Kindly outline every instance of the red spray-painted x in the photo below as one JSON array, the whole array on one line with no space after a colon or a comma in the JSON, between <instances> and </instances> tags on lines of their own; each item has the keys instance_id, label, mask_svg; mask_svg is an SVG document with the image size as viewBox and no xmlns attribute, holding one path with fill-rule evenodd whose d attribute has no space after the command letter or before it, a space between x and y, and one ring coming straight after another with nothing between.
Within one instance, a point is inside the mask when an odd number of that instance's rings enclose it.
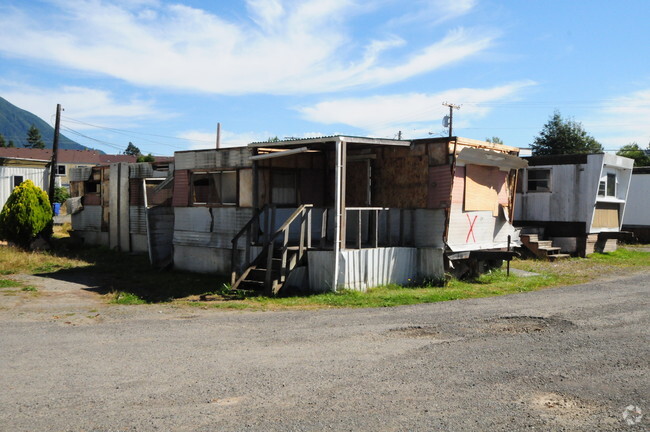
<instances>
[{"instance_id":1,"label":"red spray-painted x","mask_svg":"<svg viewBox=\"0 0 650 432\"><path fill-rule=\"evenodd\" d=\"M475 243L476 243L476 240L473 231L474 225L476 221L477 217L477 215L474 216L473 220L471 219L470 218L469 214L466 214L468 221L470 225L469 231L466 238L466 243L468 242L470 235Z\"/></svg>"}]
</instances>

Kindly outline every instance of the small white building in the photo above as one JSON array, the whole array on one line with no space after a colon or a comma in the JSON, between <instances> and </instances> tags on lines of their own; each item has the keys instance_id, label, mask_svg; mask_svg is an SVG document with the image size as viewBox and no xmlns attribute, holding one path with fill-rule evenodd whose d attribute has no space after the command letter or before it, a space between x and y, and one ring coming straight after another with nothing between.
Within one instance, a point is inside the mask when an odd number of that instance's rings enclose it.
<instances>
[{"instance_id":1,"label":"small white building","mask_svg":"<svg viewBox=\"0 0 650 432\"><path fill-rule=\"evenodd\" d=\"M645 243L650 243L650 167L635 167L633 171L628 196L626 209L623 220L623 230L632 232L638 241Z\"/></svg>"},{"instance_id":2,"label":"small white building","mask_svg":"<svg viewBox=\"0 0 650 432\"><path fill-rule=\"evenodd\" d=\"M632 173L633 159L603 153L591 154L538 156L526 158L529 167L522 171L519 179L515 209L515 225L522 227L522 233L533 233L561 248L563 252L584 256L595 251L606 251L615 250L626 210L626 201Z\"/></svg>"},{"instance_id":3,"label":"small white building","mask_svg":"<svg viewBox=\"0 0 650 432\"><path fill-rule=\"evenodd\" d=\"M49 170L48 171L49 160L41 160L6 157L0 157L0 210L1 210L15 187L26 180L30 180L37 186L44 190L47 190Z\"/></svg>"}]
</instances>

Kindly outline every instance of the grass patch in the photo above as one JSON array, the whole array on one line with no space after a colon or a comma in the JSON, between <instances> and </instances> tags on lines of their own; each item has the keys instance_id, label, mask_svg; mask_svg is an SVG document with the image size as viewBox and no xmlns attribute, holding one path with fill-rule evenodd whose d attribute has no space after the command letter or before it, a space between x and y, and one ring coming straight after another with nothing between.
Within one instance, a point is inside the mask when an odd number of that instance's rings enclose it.
<instances>
[{"instance_id":1,"label":"grass patch","mask_svg":"<svg viewBox=\"0 0 650 432\"><path fill-rule=\"evenodd\" d=\"M0 279L0 288L9 288L18 287L22 286L22 284L16 281L5 279Z\"/></svg>"},{"instance_id":2,"label":"grass patch","mask_svg":"<svg viewBox=\"0 0 650 432\"><path fill-rule=\"evenodd\" d=\"M31 286L25 286L21 288L21 291L30 292L36 292L39 290L35 287L30 285Z\"/></svg>"},{"instance_id":3,"label":"grass patch","mask_svg":"<svg viewBox=\"0 0 650 432\"><path fill-rule=\"evenodd\" d=\"M178 304L210 308L262 310L295 309L385 307L484 297L531 291L557 286L583 283L597 278L624 274L650 267L650 253L623 248L609 254L593 254L587 259L575 258L553 262L530 260L513 260L511 267L540 274L532 277L506 276L503 269L484 275L472 282L452 280L442 287L431 286L405 287L393 285L371 289L365 293L351 291L279 298L272 298L229 290L224 276L200 274L176 271L161 271L150 266L146 255L135 255L117 252L101 247L81 247L68 238L53 240L54 248L46 252L27 252L8 246L0 246L0 274L26 273L31 274L47 273L49 277L94 284L98 293L104 294L109 302L117 304L137 304L161 302L174 302ZM198 301L202 296L210 297L210 301ZM19 284L6 287L23 287Z\"/></svg>"},{"instance_id":4,"label":"grass patch","mask_svg":"<svg viewBox=\"0 0 650 432\"><path fill-rule=\"evenodd\" d=\"M120 291L113 293L112 298L110 302L114 304L129 305L135 305L148 303L146 301L139 297L135 294L127 292Z\"/></svg>"}]
</instances>

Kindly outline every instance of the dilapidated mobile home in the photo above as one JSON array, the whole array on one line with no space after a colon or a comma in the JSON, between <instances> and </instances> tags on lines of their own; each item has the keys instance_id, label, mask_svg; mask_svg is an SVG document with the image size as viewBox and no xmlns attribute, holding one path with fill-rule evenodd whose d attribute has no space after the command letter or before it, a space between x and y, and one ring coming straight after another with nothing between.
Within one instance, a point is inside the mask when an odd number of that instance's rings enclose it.
<instances>
[{"instance_id":1,"label":"dilapidated mobile home","mask_svg":"<svg viewBox=\"0 0 650 432\"><path fill-rule=\"evenodd\" d=\"M622 229L633 233L637 241L644 243L650 243L650 167L635 167L633 170L630 184L625 213L623 219L623 225Z\"/></svg>"},{"instance_id":2,"label":"dilapidated mobile home","mask_svg":"<svg viewBox=\"0 0 650 432\"><path fill-rule=\"evenodd\" d=\"M391 283L407 283L411 280L443 277L445 269L467 269L469 263L501 260L512 255L507 249L509 242L518 246L518 234L512 225L517 170L527 164L517 156L518 148L454 137L407 141L343 136L251 143L248 147L176 152L172 203L174 210L173 261L176 268L207 272L233 272L233 287L262 288L274 293L282 287L308 290L315 292L345 288L364 290L369 287Z\"/></svg>"},{"instance_id":3,"label":"dilapidated mobile home","mask_svg":"<svg viewBox=\"0 0 650 432\"><path fill-rule=\"evenodd\" d=\"M69 173L71 190L72 235L89 244L101 245L127 252L149 252L154 263L163 266L171 263L171 239L173 216L170 205L171 201L171 189L156 188L169 176L169 162L158 163L114 163L102 166L72 168Z\"/></svg>"},{"instance_id":4,"label":"dilapidated mobile home","mask_svg":"<svg viewBox=\"0 0 650 432\"><path fill-rule=\"evenodd\" d=\"M618 239L623 235L620 231L626 207L626 201L632 170L633 160L610 154L581 154L575 155L536 156L527 158L528 168L523 171L518 185L515 218L515 225L522 228L522 241L529 249L542 255L549 255L561 252L581 256L598 251L616 250Z\"/></svg>"}]
</instances>

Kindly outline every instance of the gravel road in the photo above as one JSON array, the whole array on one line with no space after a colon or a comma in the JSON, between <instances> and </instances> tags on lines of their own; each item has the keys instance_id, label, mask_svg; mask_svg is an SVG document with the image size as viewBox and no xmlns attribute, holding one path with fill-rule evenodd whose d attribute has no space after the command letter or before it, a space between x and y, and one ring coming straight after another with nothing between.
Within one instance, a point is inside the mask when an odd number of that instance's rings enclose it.
<instances>
[{"instance_id":1,"label":"gravel road","mask_svg":"<svg viewBox=\"0 0 650 432\"><path fill-rule=\"evenodd\" d=\"M640 431L649 429L650 401L648 329L649 325L650 271L611 280L509 296L404 307L354 310L348 309L287 312L236 312L164 305L116 306L102 304L98 296L80 285L27 276L23 280L40 287L41 295L0 295L0 431L325 431Z\"/></svg>"}]
</instances>

